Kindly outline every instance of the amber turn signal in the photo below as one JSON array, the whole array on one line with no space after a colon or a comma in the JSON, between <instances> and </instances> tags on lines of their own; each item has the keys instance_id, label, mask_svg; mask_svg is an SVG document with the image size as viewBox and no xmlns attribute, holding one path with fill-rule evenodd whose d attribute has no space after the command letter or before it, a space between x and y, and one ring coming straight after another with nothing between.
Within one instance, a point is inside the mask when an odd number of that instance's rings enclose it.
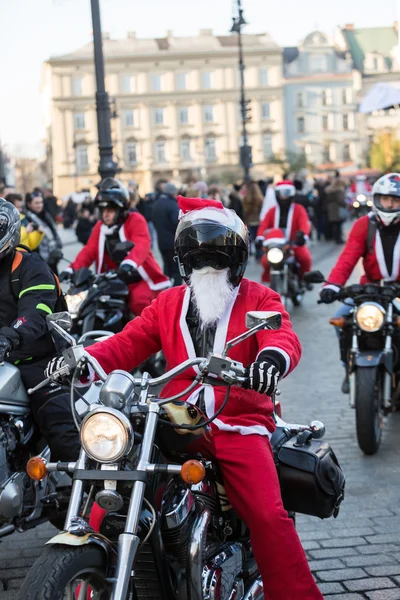
<instances>
[{"instance_id":1,"label":"amber turn signal","mask_svg":"<svg viewBox=\"0 0 400 600\"><path fill-rule=\"evenodd\" d=\"M204 465L200 461L194 460L188 460L182 465L181 470L181 477L184 482L190 485L200 483L204 479L206 471Z\"/></svg>"},{"instance_id":2,"label":"amber turn signal","mask_svg":"<svg viewBox=\"0 0 400 600\"><path fill-rule=\"evenodd\" d=\"M345 323L345 318L343 317L339 317L337 318L331 318L329 321L330 324L341 328L344 327Z\"/></svg>"},{"instance_id":3,"label":"amber turn signal","mask_svg":"<svg viewBox=\"0 0 400 600\"><path fill-rule=\"evenodd\" d=\"M37 481L43 480L47 474L47 470L46 463L44 459L38 456L30 458L26 466L26 471L29 477L34 480Z\"/></svg>"},{"instance_id":4,"label":"amber turn signal","mask_svg":"<svg viewBox=\"0 0 400 600\"><path fill-rule=\"evenodd\" d=\"M400 328L400 316L397 316L396 321L396 327Z\"/></svg>"}]
</instances>

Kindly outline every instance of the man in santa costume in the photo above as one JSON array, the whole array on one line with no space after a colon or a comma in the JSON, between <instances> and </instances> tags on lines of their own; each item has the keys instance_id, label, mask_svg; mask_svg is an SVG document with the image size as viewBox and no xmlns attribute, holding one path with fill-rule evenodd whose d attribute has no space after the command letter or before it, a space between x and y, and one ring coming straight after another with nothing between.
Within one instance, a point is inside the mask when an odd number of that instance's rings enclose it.
<instances>
[{"instance_id":1,"label":"man in santa costume","mask_svg":"<svg viewBox=\"0 0 400 600\"><path fill-rule=\"evenodd\" d=\"M372 213L356 220L351 230L346 244L328 278L328 283L321 288L320 295L321 302L328 304L334 302L341 287L345 285L359 259L363 259L364 273L360 280L361 284L383 280L400 281L400 173L391 173L383 176L375 182L372 190L373 198ZM353 308L348 303L340 307L335 317L343 316L349 313ZM344 393L348 393L349 386L347 376L341 388Z\"/></svg>"},{"instance_id":2,"label":"man in santa costume","mask_svg":"<svg viewBox=\"0 0 400 600\"><path fill-rule=\"evenodd\" d=\"M137 212L128 212L129 204L129 192L117 179L107 178L101 182L98 193L95 199L95 204L100 210L101 219L95 226L86 245L80 252L71 266L60 274L61 281L71 278L74 271L83 267L90 267L95 261L97 274L110 270L116 269L120 278L128 284L130 310L136 315L140 315L143 309L148 306L160 291L171 286L171 282L163 273L151 252L151 240L146 220ZM135 245L121 262L112 257L118 242L131 241Z\"/></svg>"},{"instance_id":3,"label":"man in santa costume","mask_svg":"<svg viewBox=\"0 0 400 600\"><path fill-rule=\"evenodd\" d=\"M275 193L277 204L268 210L257 231L256 243L261 244L265 241L277 238L281 238L294 243L293 250L297 261L299 265L299 272L300 278L307 272L311 270L312 260L310 252L306 245L308 239L311 231L311 226L306 209L301 205L293 202L296 191L294 184L290 181L281 181L275 185ZM262 276L262 281L269 282L269 265L265 254L262 259L262 263L264 270Z\"/></svg>"},{"instance_id":4,"label":"man in santa costume","mask_svg":"<svg viewBox=\"0 0 400 600\"><path fill-rule=\"evenodd\" d=\"M233 507L250 529L253 550L265 587L265 598L272 600L310 600L322 598L309 569L306 558L293 524L282 504L279 483L269 440L274 429L273 408L270 396L275 391L279 379L289 373L298 363L302 350L278 294L262 285L243 278L248 258L249 240L247 228L235 213L213 200L178 198L182 216L176 231L175 245L180 271L186 284L164 292L120 333L105 341L92 346L89 351L107 372L117 369L130 370L162 348L170 369L195 356L206 356L211 352L222 353L226 342L245 331L245 316L248 311L279 311L282 315L282 328L275 331L261 331L231 349L230 357L247 365L247 383L244 388L233 387L226 408L212 423L212 444L208 448L208 457L216 459L221 469L227 494ZM223 403L226 387L201 384L190 395L189 402L198 404L210 418ZM161 397L169 397L183 391L194 379L198 368L189 368L164 387ZM46 373L51 373L60 365L52 360Z\"/></svg>"}]
</instances>

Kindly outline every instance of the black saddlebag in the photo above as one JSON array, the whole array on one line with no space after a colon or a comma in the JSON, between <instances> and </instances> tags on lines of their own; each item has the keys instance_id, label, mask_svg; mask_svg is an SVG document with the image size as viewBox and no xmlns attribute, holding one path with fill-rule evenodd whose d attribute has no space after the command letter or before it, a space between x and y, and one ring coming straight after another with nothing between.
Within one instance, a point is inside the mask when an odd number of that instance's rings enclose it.
<instances>
[{"instance_id":1,"label":"black saddlebag","mask_svg":"<svg viewBox=\"0 0 400 600\"><path fill-rule=\"evenodd\" d=\"M313 439L303 433L286 441L281 440L274 449L284 507L288 511L310 515L322 518L336 517L339 511L339 507L344 497L345 478L335 454L329 444L323 440Z\"/></svg>"}]
</instances>

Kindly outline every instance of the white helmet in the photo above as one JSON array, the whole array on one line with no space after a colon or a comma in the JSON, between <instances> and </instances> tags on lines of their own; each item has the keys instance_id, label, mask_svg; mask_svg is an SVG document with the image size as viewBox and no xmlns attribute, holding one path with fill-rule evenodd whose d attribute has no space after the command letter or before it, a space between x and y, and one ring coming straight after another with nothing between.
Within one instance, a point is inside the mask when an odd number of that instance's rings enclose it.
<instances>
[{"instance_id":1,"label":"white helmet","mask_svg":"<svg viewBox=\"0 0 400 600\"><path fill-rule=\"evenodd\" d=\"M400 173L390 173L384 175L377 180L372 188L373 200L373 204L372 209L380 223L384 226L389 226L398 222L400 222L400 207L393 209L387 209L383 208L380 200L382 196L392 196L400 199Z\"/></svg>"}]
</instances>

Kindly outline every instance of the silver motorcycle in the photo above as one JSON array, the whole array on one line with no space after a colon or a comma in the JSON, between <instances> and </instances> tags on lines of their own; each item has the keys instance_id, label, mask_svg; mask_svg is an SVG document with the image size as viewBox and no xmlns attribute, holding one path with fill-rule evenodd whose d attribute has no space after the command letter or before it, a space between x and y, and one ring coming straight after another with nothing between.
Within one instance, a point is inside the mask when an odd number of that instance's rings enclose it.
<instances>
[{"instance_id":1,"label":"silver motorcycle","mask_svg":"<svg viewBox=\"0 0 400 600\"><path fill-rule=\"evenodd\" d=\"M191 442L201 436L204 441L210 434L209 425L227 405L231 385L241 385L245 379L245 366L227 356L231 348L262 329L278 329L281 323L281 313L251 312L246 315L247 331L227 343L223 354L189 359L155 380L145 373L138 379L120 369L107 375L97 361L71 339L71 347L64 351L63 375L74 373L71 388L71 400L83 447L78 462L68 463L49 463L42 457L29 472L38 480L50 473L65 472L72 474L73 483L70 502L63 532L51 539L41 555L28 573L18 596L19 600L60 599L166 600L260 600L264 598L263 584L252 552L249 531L230 506L217 465L189 452ZM179 400L202 382L213 385L224 385L228 388L222 407L209 419L195 406ZM281 423L275 433L275 445L282 449L296 436L304 438L309 446L318 441L321 456L328 445L318 440L324 433L324 426L318 421L306 427ZM196 364L200 373L186 390L172 397L164 399L150 393ZM80 387L79 400L74 401L74 380L78 378L83 364L90 365L98 378L86 392ZM98 534L88 525L88 517L93 500L107 512ZM325 517L337 512L343 494L336 496ZM52 328L60 329L53 321Z\"/></svg>"}]
</instances>

